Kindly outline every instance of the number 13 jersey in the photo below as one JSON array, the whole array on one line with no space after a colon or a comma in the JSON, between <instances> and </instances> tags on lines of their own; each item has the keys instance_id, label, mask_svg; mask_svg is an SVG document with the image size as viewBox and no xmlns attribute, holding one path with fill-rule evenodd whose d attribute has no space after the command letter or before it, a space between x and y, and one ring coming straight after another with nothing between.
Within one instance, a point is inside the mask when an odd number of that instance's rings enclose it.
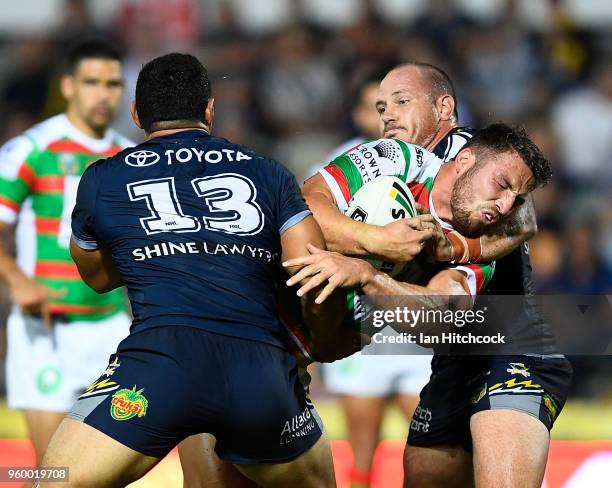
<instances>
[{"instance_id":1,"label":"number 13 jersey","mask_svg":"<svg viewBox=\"0 0 612 488\"><path fill-rule=\"evenodd\" d=\"M150 140L91 166L82 177L72 218L72 238L78 246L87 250L108 247L127 287L134 315L132 333L148 328L163 326L192 326L223 334L255 340L282 346L285 333L278 319L276 299L282 233L310 215L294 176L278 163L259 156L249 149L209 135L203 130L187 130Z\"/></svg>"}]
</instances>

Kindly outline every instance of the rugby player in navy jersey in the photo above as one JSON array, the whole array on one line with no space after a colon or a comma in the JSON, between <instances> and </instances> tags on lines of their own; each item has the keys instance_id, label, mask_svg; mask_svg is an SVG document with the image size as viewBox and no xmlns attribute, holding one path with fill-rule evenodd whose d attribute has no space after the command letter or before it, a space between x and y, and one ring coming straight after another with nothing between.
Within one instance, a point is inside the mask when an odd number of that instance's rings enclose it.
<instances>
[{"instance_id":1,"label":"rugby player in navy jersey","mask_svg":"<svg viewBox=\"0 0 612 488\"><path fill-rule=\"evenodd\" d=\"M279 261L304 254L308 243L324 246L322 234L303 200L296 181L284 167L245 148L210 135L214 111L207 71L194 56L174 53L147 62L139 74L132 111L134 122L146 132L146 142L90 166L81 181L73 214L71 252L84 280L99 292L126 285L134 316L130 335L119 346L102 375L82 394L55 434L44 457L43 467L68 466L71 479L60 487L123 486L141 477L184 438L201 432L215 435L217 455L261 487L335 487L330 449L316 413L297 377L297 362L285 347L285 336L276 311L276 291L280 274ZM343 317L343 295L324 307L316 305L312 294L302 300L302 312L321 356ZM44 481L40 486L55 486Z\"/></svg>"},{"instance_id":2,"label":"rugby player in navy jersey","mask_svg":"<svg viewBox=\"0 0 612 488\"><path fill-rule=\"evenodd\" d=\"M554 338L535 301L528 250L524 242L536 232L536 223L532 200L529 196L508 219L480 238L468 239L450 252L440 246L436 258L445 262L451 253L454 261L486 262L498 258L494 276L485 293L497 295L524 295L521 306L512 317L501 315L494 318L504 330L510 331L514 343L523 344L526 354L518 356L474 356L468 357L436 355L432 363L433 378L421 394L421 404L411 425L404 461L406 486L417 487L489 486L512 487L541 486L549 444L549 432L565 402L571 379L571 366L555 347ZM420 145L446 161L453 159L474 132L468 128L457 127L456 99L451 79L437 67L420 63L408 63L391 70L383 81L377 106L383 123L384 136ZM326 188L318 174L306 183L303 193L324 231L328 248L347 254L361 255L374 251L388 260L406 261L414 258L414 250L406 247L401 238L404 223L394 223L381 229L345 218L325 196ZM500 383L504 388L488 389ZM535 346L537 353L530 353L530 347ZM421 416L428 422L425 430Z\"/></svg>"}]
</instances>

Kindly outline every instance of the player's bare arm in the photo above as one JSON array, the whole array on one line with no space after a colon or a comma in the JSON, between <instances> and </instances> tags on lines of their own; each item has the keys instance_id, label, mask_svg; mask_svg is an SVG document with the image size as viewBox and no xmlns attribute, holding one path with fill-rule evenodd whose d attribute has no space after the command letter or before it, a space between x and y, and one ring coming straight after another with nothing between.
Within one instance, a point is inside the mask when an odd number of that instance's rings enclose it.
<instances>
[{"instance_id":1,"label":"player's bare arm","mask_svg":"<svg viewBox=\"0 0 612 488\"><path fill-rule=\"evenodd\" d=\"M101 248L94 250L85 250L81 248L71 239L70 244L70 253L75 263L84 282L98 293L105 293L123 285L121 276L115 264L108 248Z\"/></svg>"},{"instance_id":2,"label":"player's bare arm","mask_svg":"<svg viewBox=\"0 0 612 488\"><path fill-rule=\"evenodd\" d=\"M338 288L359 288L367 296L385 296L410 297L411 305L425 309L451 308L456 309L470 309L473 304L466 275L457 269L446 269L439 272L424 286L398 281L383 272L377 270L365 260L347 257L335 252L331 252L308 245L310 254L284 262L285 267L298 265L303 266L301 270L289 279L287 284L291 286L300 283L297 293L300 297L309 292L314 288L324 286L322 291L317 297L316 302L321 303Z\"/></svg>"},{"instance_id":3,"label":"player's bare arm","mask_svg":"<svg viewBox=\"0 0 612 488\"><path fill-rule=\"evenodd\" d=\"M297 294L301 296L308 293L315 288L326 284L316 298L316 303L322 303L336 288L361 288L366 295L388 295L392 296L411 295L470 295L467 278L464 273L453 269L444 270L435 275L426 286L422 286L395 280L385 273L375 269L369 262L358 258L353 258L334 252L327 251L308 244L309 255L288 260L283 263L284 267L302 266L299 272L293 275L286 283L290 286L300 284Z\"/></svg>"},{"instance_id":4,"label":"player's bare arm","mask_svg":"<svg viewBox=\"0 0 612 488\"><path fill-rule=\"evenodd\" d=\"M353 331L344 329L340 330L346 309L344 293L340 292L326 295L329 299L324 304L316 298L321 289L314 285L309 287L307 292L300 294L303 318L311 333L313 351L319 360L337 359L339 351L338 339L341 335L345 339L340 343L348 347L345 356L359 349L361 341L361 336ZM325 241L320 228L313 217L307 217L306 219L290 228L281 236L282 258L284 262L294 260L298 257L308 253L308 249L314 245L325 250ZM299 271L300 265L284 267L292 277ZM354 334L354 341L347 341L347 334ZM298 282L305 284L308 279L298 280Z\"/></svg>"},{"instance_id":5,"label":"player's bare arm","mask_svg":"<svg viewBox=\"0 0 612 488\"><path fill-rule=\"evenodd\" d=\"M436 225L433 218L428 214L420 215L414 218L397 220L384 226L376 226L353 220L340 212L333 196L321 174L316 174L305 182L302 192L308 204L323 232L329 250L352 256L370 256L386 260L390 262L409 262L424 249L421 245L432 238L436 230Z\"/></svg>"},{"instance_id":6,"label":"player's bare arm","mask_svg":"<svg viewBox=\"0 0 612 488\"><path fill-rule=\"evenodd\" d=\"M26 313L36 314L41 316L45 325L50 327L52 323L49 307L49 298L60 298L65 295L65 290L57 290L51 289L29 278L19 267L15 259L8 251L5 246L5 240L8 234L12 234L11 226L5 223L0 222L0 264L0 277L6 281L9 287L12 302L16 304Z\"/></svg>"}]
</instances>

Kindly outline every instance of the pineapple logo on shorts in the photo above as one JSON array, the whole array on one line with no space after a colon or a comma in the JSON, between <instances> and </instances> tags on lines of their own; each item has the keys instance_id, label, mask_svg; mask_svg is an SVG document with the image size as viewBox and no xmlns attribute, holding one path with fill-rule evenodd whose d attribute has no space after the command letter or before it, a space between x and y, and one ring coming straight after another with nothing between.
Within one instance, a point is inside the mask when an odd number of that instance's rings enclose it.
<instances>
[{"instance_id":1,"label":"pineapple logo on shorts","mask_svg":"<svg viewBox=\"0 0 612 488\"><path fill-rule=\"evenodd\" d=\"M148 406L148 401L142 394L144 388L136 391L136 385L131 389L124 388L119 390L112 396L110 409L110 413L113 419L120 421L131 419L135 416L142 417L146 415Z\"/></svg>"},{"instance_id":2,"label":"pineapple logo on shorts","mask_svg":"<svg viewBox=\"0 0 612 488\"><path fill-rule=\"evenodd\" d=\"M550 416L551 421L555 420L557 416L559 411L559 407L555 401L549 394L545 394L543 398L543 402Z\"/></svg>"}]
</instances>

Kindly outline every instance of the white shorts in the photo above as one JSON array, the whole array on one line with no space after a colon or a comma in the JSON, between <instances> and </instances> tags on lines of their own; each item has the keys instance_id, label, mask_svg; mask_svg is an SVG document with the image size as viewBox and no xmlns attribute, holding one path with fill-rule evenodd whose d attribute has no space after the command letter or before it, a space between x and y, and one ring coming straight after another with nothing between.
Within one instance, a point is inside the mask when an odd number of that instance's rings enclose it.
<instances>
[{"instance_id":1,"label":"white shorts","mask_svg":"<svg viewBox=\"0 0 612 488\"><path fill-rule=\"evenodd\" d=\"M7 329L8 347L6 365L7 400L10 408L64 412L69 410L83 390L103 372L108 362L109 356L114 353L119 342L128 335L131 321L126 313L120 313L109 318L98 321L55 322L51 330L47 329L40 318L25 316L14 309L8 319Z\"/></svg>"},{"instance_id":2,"label":"white shorts","mask_svg":"<svg viewBox=\"0 0 612 488\"><path fill-rule=\"evenodd\" d=\"M322 365L323 383L330 392L335 394L368 397L379 397L395 394L418 395L429 379L431 371L431 355L377 355L356 353L356 354L332 363L326 363Z\"/></svg>"}]
</instances>

